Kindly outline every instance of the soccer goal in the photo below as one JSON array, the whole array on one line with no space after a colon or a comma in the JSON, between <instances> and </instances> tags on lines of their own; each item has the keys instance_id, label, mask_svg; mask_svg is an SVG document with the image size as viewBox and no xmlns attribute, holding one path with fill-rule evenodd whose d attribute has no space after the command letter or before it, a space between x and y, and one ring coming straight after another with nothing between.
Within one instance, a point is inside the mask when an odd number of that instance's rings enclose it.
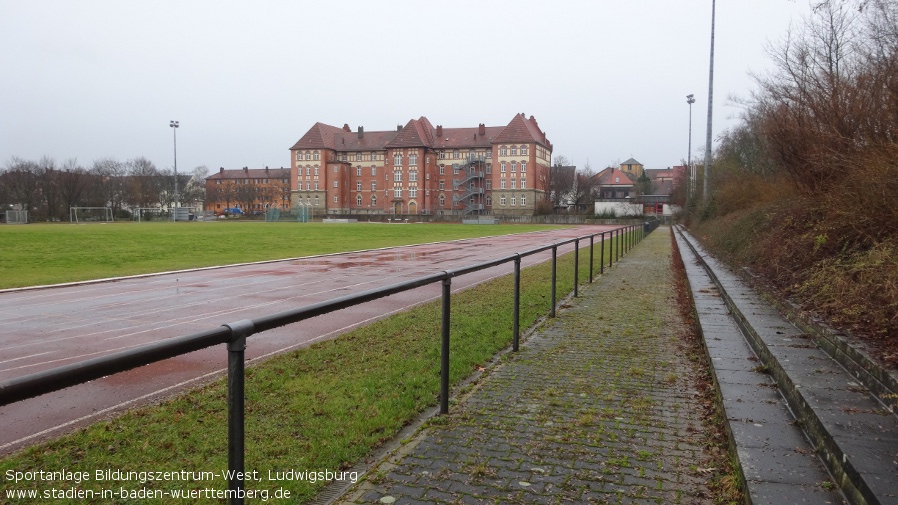
<instances>
[{"instance_id":1,"label":"soccer goal","mask_svg":"<svg viewBox=\"0 0 898 505\"><path fill-rule=\"evenodd\" d=\"M70 207L70 222L75 223L100 222L112 222L114 221L111 207Z\"/></svg>"},{"instance_id":2,"label":"soccer goal","mask_svg":"<svg viewBox=\"0 0 898 505\"><path fill-rule=\"evenodd\" d=\"M145 208L138 208L132 209L132 220L139 222L154 221L165 221L171 219L163 209L156 207L149 207Z\"/></svg>"},{"instance_id":3,"label":"soccer goal","mask_svg":"<svg viewBox=\"0 0 898 505\"><path fill-rule=\"evenodd\" d=\"M7 210L5 213L5 222L8 224L28 224L28 211L24 210Z\"/></svg>"}]
</instances>

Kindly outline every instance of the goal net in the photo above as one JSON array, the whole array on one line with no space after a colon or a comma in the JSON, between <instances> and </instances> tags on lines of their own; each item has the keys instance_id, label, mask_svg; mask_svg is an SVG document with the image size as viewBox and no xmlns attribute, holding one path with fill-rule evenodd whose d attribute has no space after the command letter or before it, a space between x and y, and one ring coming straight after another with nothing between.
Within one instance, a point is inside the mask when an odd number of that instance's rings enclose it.
<instances>
[{"instance_id":1,"label":"goal net","mask_svg":"<svg viewBox=\"0 0 898 505\"><path fill-rule=\"evenodd\" d=\"M111 207L70 207L70 222L75 223L100 222L113 222L113 215Z\"/></svg>"},{"instance_id":2,"label":"goal net","mask_svg":"<svg viewBox=\"0 0 898 505\"><path fill-rule=\"evenodd\" d=\"M7 210L5 213L5 222L8 224L27 224L28 220L28 211L24 210Z\"/></svg>"},{"instance_id":3,"label":"goal net","mask_svg":"<svg viewBox=\"0 0 898 505\"><path fill-rule=\"evenodd\" d=\"M147 208L137 208L133 209L132 218L133 221L141 222L152 221L162 221L171 220L171 217L163 209L156 207L151 207Z\"/></svg>"}]
</instances>

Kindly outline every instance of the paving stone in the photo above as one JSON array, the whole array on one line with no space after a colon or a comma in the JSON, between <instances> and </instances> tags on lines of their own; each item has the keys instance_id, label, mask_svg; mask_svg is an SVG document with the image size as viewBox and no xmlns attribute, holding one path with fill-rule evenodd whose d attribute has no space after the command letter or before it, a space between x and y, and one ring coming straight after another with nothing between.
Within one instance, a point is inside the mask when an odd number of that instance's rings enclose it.
<instances>
[{"instance_id":1,"label":"paving stone","mask_svg":"<svg viewBox=\"0 0 898 505\"><path fill-rule=\"evenodd\" d=\"M701 372L684 350L685 325L679 313L671 281L671 249L669 232L664 229L654 232L594 282L581 287L579 297L524 342L521 350L489 373L465 401L453 407L446 422L435 424L420 434L421 441L373 489L354 499L359 504L388 493L397 498L430 503L715 503L706 476L694 476L696 466L709 459L706 421L692 381ZM723 317L727 312L709 308Z\"/></svg>"}]
</instances>

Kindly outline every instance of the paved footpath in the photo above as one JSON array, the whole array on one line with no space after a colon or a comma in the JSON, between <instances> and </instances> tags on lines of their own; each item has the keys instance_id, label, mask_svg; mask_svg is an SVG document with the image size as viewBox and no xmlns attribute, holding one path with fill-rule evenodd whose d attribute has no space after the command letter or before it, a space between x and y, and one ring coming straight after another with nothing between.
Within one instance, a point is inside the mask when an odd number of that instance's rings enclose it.
<instances>
[{"instance_id":1,"label":"paved footpath","mask_svg":"<svg viewBox=\"0 0 898 505\"><path fill-rule=\"evenodd\" d=\"M521 350L487 373L470 396L450 407L450 415L433 419L427 428L368 474L370 480L343 497L345 503L714 503L708 485L710 474L705 410L693 386L701 365L689 361L690 350L681 340L686 328L677 309L672 282L670 229L663 227L652 233L595 282L580 289L580 297L523 343Z\"/></svg>"}]
</instances>

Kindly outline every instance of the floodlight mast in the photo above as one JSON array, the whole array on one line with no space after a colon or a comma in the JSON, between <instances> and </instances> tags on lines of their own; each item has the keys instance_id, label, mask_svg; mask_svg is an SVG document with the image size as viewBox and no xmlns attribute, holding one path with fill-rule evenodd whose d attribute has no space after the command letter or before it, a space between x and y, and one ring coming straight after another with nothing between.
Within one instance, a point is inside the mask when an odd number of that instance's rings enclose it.
<instances>
[{"instance_id":1,"label":"floodlight mast","mask_svg":"<svg viewBox=\"0 0 898 505\"><path fill-rule=\"evenodd\" d=\"M703 197L703 201L707 203L709 196L709 185L710 175L709 171L711 162L712 124L713 88L714 41L715 15L716 0L712 0L711 37L710 62L709 69L709 93L708 98L707 121L706 143L704 164Z\"/></svg>"},{"instance_id":2,"label":"floodlight mast","mask_svg":"<svg viewBox=\"0 0 898 505\"><path fill-rule=\"evenodd\" d=\"M689 172L689 185L688 187L690 196L694 196L695 176L691 161L691 108L693 103L695 103L695 99L693 93L686 96L689 107L689 125L688 142L687 165Z\"/></svg>"},{"instance_id":3,"label":"floodlight mast","mask_svg":"<svg viewBox=\"0 0 898 505\"><path fill-rule=\"evenodd\" d=\"M177 129L179 126L179 121L170 120L170 126L173 130L174 156L174 204L173 221L177 221L178 197L178 184L177 161L176 134Z\"/></svg>"}]
</instances>

